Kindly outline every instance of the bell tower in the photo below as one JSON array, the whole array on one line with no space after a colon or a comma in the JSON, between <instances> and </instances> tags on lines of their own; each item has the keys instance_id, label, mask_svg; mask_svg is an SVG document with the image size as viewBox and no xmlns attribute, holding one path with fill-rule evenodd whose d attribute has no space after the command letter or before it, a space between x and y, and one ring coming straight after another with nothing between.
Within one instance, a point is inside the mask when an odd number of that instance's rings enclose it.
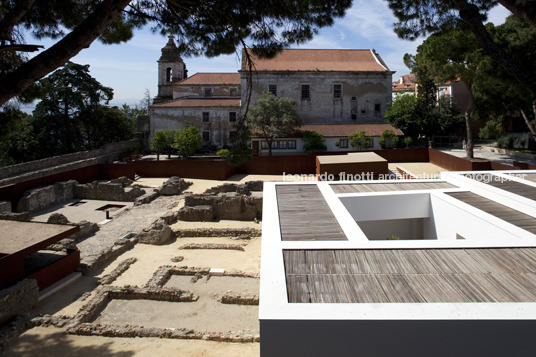
<instances>
[{"instance_id":1,"label":"bell tower","mask_svg":"<svg viewBox=\"0 0 536 357\"><path fill-rule=\"evenodd\" d=\"M161 56L157 62L158 64L158 94L154 101L155 104L164 101L173 99L173 83L177 82L187 77L187 72L186 67L175 44L173 35L168 35L169 41L161 50Z\"/></svg>"}]
</instances>

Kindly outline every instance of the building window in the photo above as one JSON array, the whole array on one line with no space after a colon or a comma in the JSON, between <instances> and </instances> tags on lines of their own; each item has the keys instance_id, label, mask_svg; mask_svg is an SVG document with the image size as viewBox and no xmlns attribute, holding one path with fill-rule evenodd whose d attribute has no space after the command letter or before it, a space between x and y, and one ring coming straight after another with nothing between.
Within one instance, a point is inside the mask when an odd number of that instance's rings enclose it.
<instances>
[{"instance_id":1,"label":"building window","mask_svg":"<svg viewBox=\"0 0 536 357\"><path fill-rule=\"evenodd\" d=\"M368 147L373 147L374 146L374 142L373 139L370 139L368 143Z\"/></svg>"},{"instance_id":2,"label":"building window","mask_svg":"<svg viewBox=\"0 0 536 357\"><path fill-rule=\"evenodd\" d=\"M377 103L376 102L374 109L376 115L379 115L381 112L381 104Z\"/></svg>"},{"instance_id":3,"label":"building window","mask_svg":"<svg viewBox=\"0 0 536 357\"><path fill-rule=\"evenodd\" d=\"M236 112L229 112L229 121L232 122L236 122L236 117L237 119Z\"/></svg>"},{"instance_id":4,"label":"building window","mask_svg":"<svg viewBox=\"0 0 536 357\"><path fill-rule=\"evenodd\" d=\"M236 96L237 94L237 88L230 88L230 96Z\"/></svg>"},{"instance_id":5,"label":"building window","mask_svg":"<svg viewBox=\"0 0 536 357\"><path fill-rule=\"evenodd\" d=\"M352 96L351 99L353 101L357 101L357 97L356 96Z\"/></svg>"},{"instance_id":6,"label":"building window","mask_svg":"<svg viewBox=\"0 0 536 357\"><path fill-rule=\"evenodd\" d=\"M333 87L333 98L336 99L341 99L342 97L342 85L340 84L334 84Z\"/></svg>"},{"instance_id":7,"label":"building window","mask_svg":"<svg viewBox=\"0 0 536 357\"><path fill-rule=\"evenodd\" d=\"M278 149L278 141L272 141L272 149Z\"/></svg>"},{"instance_id":8,"label":"building window","mask_svg":"<svg viewBox=\"0 0 536 357\"><path fill-rule=\"evenodd\" d=\"M203 131L202 135L203 139L205 142L209 142L210 140L210 132L208 131Z\"/></svg>"},{"instance_id":9,"label":"building window","mask_svg":"<svg viewBox=\"0 0 536 357\"><path fill-rule=\"evenodd\" d=\"M267 141L262 141L261 144L261 149L265 150L268 149L268 145Z\"/></svg>"},{"instance_id":10,"label":"building window","mask_svg":"<svg viewBox=\"0 0 536 357\"><path fill-rule=\"evenodd\" d=\"M203 112L202 115L202 121L204 122L208 122L210 121L210 117L209 112Z\"/></svg>"},{"instance_id":11,"label":"building window","mask_svg":"<svg viewBox=\"0 0 536 357\"><path fill-rule=\"evenodd\" d=\"M204 91L204 96L207 97L211 96L212 94L212 89L210 88L205 88Z\"/></svg>"},{"instance_id":12,"label":"building window","mask_svg":"<svg viewBox=\"0 0 536 357\"><path fill-rule=\"evenodd\" d=\"M277 85L272 84L268 86L268 92L272 94L277 97Z\"/></svg>"},{"instance_id":13,"label":"building window","mask_svg":"<svg viewBox=\"0 0 536 357\"><path fill-rule=\"evenodd\" d=\"M279 141L279 149L287 149L287 141Z\"/></svg>"},{"instance_id":14,"label":"building window","mask_svg":"<svg viewBox=\"0 0 536 357\"><path fill-rule=\"evenodd\" d=\"M288 150L289 149L296 149L296 140L291 140L287 141Z\"/></svg>"},{"instance_id":15,"label":"building window","mask_svg":"<svg viewBox=\"0 0 536 357\"><path fill-rule=\"evenodd\" d=\"M306 100L310 99L310 85L306 84L302 85L301 86L301 98L302 100Z\"/></svg>"},{"instance_id":16,"label":"building window","mask_svg":"<svg viewBox=\"0 0 536 357\"><path fill-rule=\"evenodd\" d=\"M367 113L366 109L362 109L361 112L362 115L365 115Z\"/></svg>"},{"instance_id":17,"label":"building window","mask_svg":"<svg viewBox=\"0 0 536 357\"><path fill-rule=\"evenodd\" d=\"M339 148L348 148L348 139L340 139L339 142Z\"/></svg>"},{"instance_id":18,"label":"building window","mask_svg":"<svg viewBox=\"0 0 536 357\"><path fill-rule=\"evenodd\" d=\"M358 119L357 118L357 114L356 113L352 113L351 115L351 119L354 120Z\"/></svg>"}]
</instances>

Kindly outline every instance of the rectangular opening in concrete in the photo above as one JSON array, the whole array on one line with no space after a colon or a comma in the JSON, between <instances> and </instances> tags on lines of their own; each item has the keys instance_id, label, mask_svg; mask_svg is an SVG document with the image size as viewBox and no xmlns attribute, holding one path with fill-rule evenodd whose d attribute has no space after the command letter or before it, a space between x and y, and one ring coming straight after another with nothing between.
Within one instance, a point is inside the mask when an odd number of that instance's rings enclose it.
<instances>
[{"instance_id":1,"label":"rectangular opening in concrete","mask_svg":"<svg viewBox=\"0 0 536 357\"><path fill-rule=\"evenodd\" d=\"M96 210L105 211L107 210L111 212L114 211L118 210L126 206L127 205L112 204L109 204L105 205L96 209Z\"/></svg>"},{"instance_id":2,"label":"rectangular opening in concrete","mask_svg":"<svg viewBox=\"0 0 536 357\"><path fill-rule=\"evenodd\" d=\"M359 226L363 231L369 240L401 240L438 239L433 232L428 232L429 236L424 236L425 226L428 222L428 219L422 218L415 218L413 219L396 219L386 220L364 221L359 221L357 222Z\"/></svg>"},{"instance_id":3,"label":"rectangular opening in concrete","mask_svg":"<svg viewBox=\"0 0 536 357\"><path fill-rule=\"evenodd\" d=\"M239 331L249 330L255 332L259 332L258 311L258 306L252 306L223 304L214 299L206 298L201 298L196 302L175 302L148 300L135 300L111 299L93 322L101 324L132 325L141 325L146 327L165 328L183 328L216 332Z\"/></svg>"}]
</instances>

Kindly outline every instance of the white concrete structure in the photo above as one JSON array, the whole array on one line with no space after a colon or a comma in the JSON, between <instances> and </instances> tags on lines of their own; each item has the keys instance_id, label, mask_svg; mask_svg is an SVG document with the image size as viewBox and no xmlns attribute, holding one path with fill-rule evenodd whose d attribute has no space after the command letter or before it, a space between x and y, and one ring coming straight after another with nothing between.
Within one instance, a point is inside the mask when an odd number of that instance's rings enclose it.
<instances>
[{"instance_id":1,"label":"white concrete structure","mask_svg":"<svg viewBox=\"0 0 536 357\"><path fill-rule=\"evenodd\" d=\"M533 354L533 338L536 328L536 171L495 172L443 172L440 180L301 182L264 183L264 190L260 301L261 355L266 356L336 356L524 356ZM308 225L326 218L313 215L321 209L320 201L335 220L312 228L314 236L300 235ZM316 231L330 224L341 233L340 237L323 239ZM287 202L284 193L298 187ZM314 208L306 208L311 199L318 199ZM340 257L352 254L363 258L355 260ZM472 179L464 174L481 175ZM283 218L294 223L286 226ZM317 255L325 258L314 261ZM514 258L519 252L523 258ZM311 194L312 185L317 193Z\"/></svg>"}]
</instances>

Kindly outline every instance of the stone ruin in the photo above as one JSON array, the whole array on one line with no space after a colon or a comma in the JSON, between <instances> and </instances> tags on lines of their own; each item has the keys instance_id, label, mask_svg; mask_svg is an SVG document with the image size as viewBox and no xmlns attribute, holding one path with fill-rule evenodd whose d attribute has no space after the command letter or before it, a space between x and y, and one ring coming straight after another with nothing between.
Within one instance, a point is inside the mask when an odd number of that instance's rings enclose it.
<instances>
[{"instance_id":1,"label":"stone ruin","mask_svg":"<svg viewBox=\"0 0 536 357\"><path fill-rule=\"evenodd\" d=\"M84 220L79 222L73 223L68 220L63 214L59 213L54 213L48 217L47 223L67 225L77 225L80 227L80 231L72 235L68 238L75 242L79 242L81 241L90 235L96 232L100 229L98 224L90 222Z\"/></svg>"},{"instance_id":2,"label":"stone ruin","mask_svg":"<svg viewBox=\"0 0 536 357\"><path fill-rule=\"evenodd\" d=\"M12 212L11 202L6 201L0 201L0 219L6 219L23 221L28 219L29 213L45 209L72 199L87 199L113 201L133 202L138 205L150 202L160 195L170 196L180 194L192 184L179 177L174 176L165 182L160 188L147 192L125 176L107 181L94 181L90 183L80 184L75 180L57 182L51 185L36 188L26 191L19 201L16 208L16 212Z\"/></svg>"},{"instance_id":3,"label":"stone ruin","mask_svg":"<svg viewBox=\"0 0 536 357\"><path fill-rule=\"evenodd\" d=\"M262 193L258 193L247 195L243 195L236 193L220 193L216 195L194 194L185 196L185 206L179 210L178 219L185 221L204 221L227 220L236 220L251 221L262 218Z\"/></svg>"},{"instance_id":4,"label":"stone ruin","mask_svg":"<svg viewBox=\"0 0 536 357\"><path fill-rule=\"evenodd\" d=\"M252 181L241 184L227 183L208 189L202 194L194 194L185 196L185 205L179 212L178 219L185 221L204 221L227 220L237 220L250 221L262 218L262 199L263 181Z\"/></svg>"}]
</instances>

